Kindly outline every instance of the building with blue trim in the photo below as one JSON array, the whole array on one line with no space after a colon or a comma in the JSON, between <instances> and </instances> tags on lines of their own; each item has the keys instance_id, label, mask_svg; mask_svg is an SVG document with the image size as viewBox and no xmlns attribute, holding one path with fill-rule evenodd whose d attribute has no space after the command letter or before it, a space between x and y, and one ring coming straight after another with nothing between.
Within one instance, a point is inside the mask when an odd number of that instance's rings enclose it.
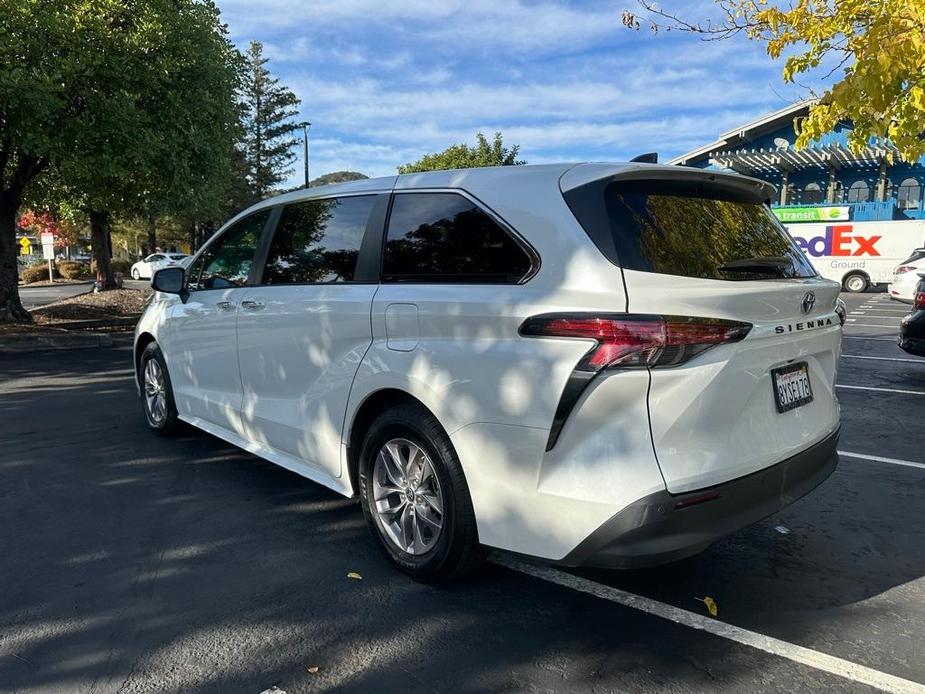
<instances>
[{"instance_id":1,"label":"building with blue trim","mask_svg":"<svg viewBox=\"0 0 925 694\"><path fill-rule=\"evenodd\" d=\"M768 181L777 187L778 195L774 207L819 207L837 205L850 207L850 220L873 221L925 219L923 207L923 186L925 182L925 158L912 162L902 161L893 145L886 141L871 140L865 151L855 154L848 149L847 142L850 124L844 124L803 150L796 150L794 120L806 116L812 101L803 101L721 134L716 141L674 159L668 163L704 168L731 170Z\"/></svg>"}]
</instances>

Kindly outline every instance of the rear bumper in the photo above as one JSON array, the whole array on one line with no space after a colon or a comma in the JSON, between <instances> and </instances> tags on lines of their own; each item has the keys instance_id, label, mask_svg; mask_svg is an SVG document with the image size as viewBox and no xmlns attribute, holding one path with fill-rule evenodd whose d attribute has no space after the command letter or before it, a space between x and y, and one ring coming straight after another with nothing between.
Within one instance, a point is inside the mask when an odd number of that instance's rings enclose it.
<instances>
[{"instance_id":1,"label":"rear bumper","mask_svg":"<svg viewBox=\"0 0 925 694\"><path fill-rule=\"evenodd\" d=\"M698 553L721 537L766 518L810 492L834 471L838 462L837 446L839 435L837 429L833 434L804 451L773 466L723 484L689 493L674 495L665 491L652 494L638 500L612 517L559 563L568 566L594 566L612 568L636 568L667 563Z\"/></svg>"}]
</instances>

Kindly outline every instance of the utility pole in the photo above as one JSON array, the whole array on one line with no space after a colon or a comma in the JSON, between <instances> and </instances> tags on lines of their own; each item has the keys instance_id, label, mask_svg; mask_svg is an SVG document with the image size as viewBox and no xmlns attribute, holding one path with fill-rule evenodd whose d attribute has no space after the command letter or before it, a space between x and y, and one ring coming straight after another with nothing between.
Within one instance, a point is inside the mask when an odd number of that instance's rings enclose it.
<instances>
[{"instance_id":1,"label":"utility pole","mask_svg":"<svg viewBox=\"0 0 925 694\"><path fill-rule=\"evenodd\" d=\"M311 123L306 121L303 125L304 160L304 188L308 188L310 179L309 176L309 146L308 135Z\"/></svg>"}]
</instances>

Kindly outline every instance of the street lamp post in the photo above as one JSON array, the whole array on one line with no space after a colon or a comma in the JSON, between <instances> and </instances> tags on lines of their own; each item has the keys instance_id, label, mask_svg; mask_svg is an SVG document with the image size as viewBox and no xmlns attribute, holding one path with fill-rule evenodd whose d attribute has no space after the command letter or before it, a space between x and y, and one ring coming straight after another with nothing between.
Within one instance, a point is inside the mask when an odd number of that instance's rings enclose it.
<instances>
[{"instance_id":1,"label":"street lamp post","mask_svg":"<svg viewBox=\"0 0 925 694\"><path fill-rule=\"evenodd\" d=\"M309 148L308 135L311 123L306 121L303 125L304 147L304 187L308 189L310 180L309 175Z\"/></svg>"}]
</instances>

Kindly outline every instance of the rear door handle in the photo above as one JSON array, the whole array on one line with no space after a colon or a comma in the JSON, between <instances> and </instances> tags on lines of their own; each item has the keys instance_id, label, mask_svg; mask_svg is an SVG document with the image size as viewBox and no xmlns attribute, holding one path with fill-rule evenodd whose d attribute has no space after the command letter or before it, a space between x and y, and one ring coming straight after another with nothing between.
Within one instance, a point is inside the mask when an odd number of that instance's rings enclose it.
<instances>
[{"instance_id":1,"label":"rear door handle","mask_svg":"<svg viewBox=\"0 0 925 694\"><path fill-rule=\"evenodd\" d=\"M249 299L241 301L241 307L246 310L259 310L265 308L265 303L261 301Z\"/></svg>"},{"instance_id":2,"label":"rear door handle","mask_svg":"<svg viewBox=\"0 0 925 694\"><path fill-rule=\"evenodd\" d=\"M234 302L225 300L227 301L221 301L216 303L216 307L224 311L229 311L234 310L235 306Z\"/></svg>"}]
</instances>

